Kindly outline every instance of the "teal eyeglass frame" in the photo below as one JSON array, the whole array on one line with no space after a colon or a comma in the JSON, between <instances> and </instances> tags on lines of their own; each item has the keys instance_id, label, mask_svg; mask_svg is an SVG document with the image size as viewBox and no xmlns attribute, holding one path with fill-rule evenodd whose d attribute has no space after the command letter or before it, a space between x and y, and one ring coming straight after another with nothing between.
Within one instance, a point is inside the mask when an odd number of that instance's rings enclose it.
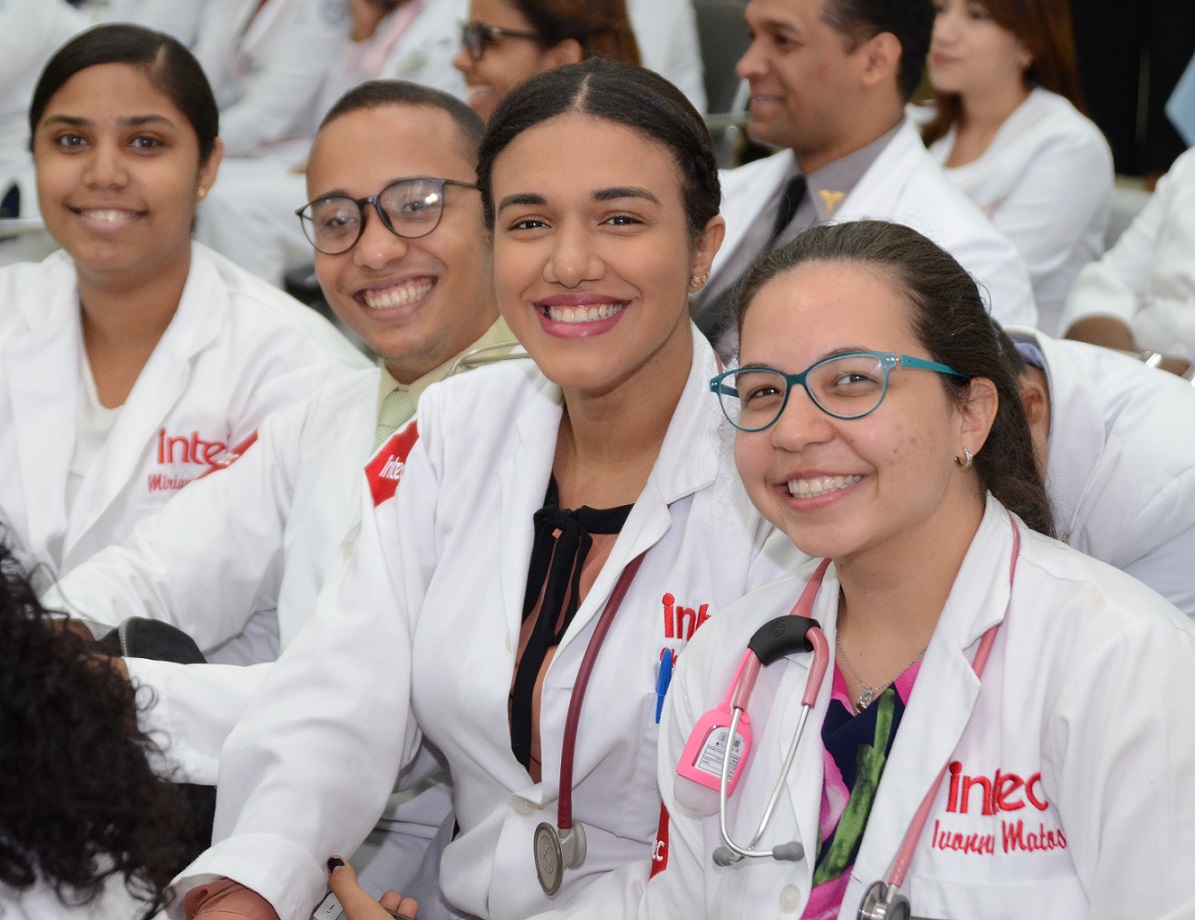
<instances>
[{"instance_id":1,"label":"teal eyeglass frame","mask_svg":"<svg viewBox=\"0 0 1195 920\"><path fill-rule=\"evenodd\" d=\"M831 417L843 420L853 420L863 418L877 410L886 396L891 370L897 366L930 371L967 380L972 378L944 364L904 354L899 355L890 352L856 351L824 357L798 374L788 374L771 367L751 365L723 372L710 380L709 389L719 397L719 405L730 424L740 431L755 432L766 430L778 421L785 409L794 385L800 385L818 408ZM849 357L869 357L877 359L880 363L884 374L883 387L875 406L857 415L842 415L831 411L824 406L809 388L806 382L808 375L821 365ZM743 426L732 419L722 400L723 395L738 398L738 390L723 381L743 371L759 371L775 374L786 381L786 389L781 403L774 418L763 426L752 428Z\"/></svg>"}]
</instances>

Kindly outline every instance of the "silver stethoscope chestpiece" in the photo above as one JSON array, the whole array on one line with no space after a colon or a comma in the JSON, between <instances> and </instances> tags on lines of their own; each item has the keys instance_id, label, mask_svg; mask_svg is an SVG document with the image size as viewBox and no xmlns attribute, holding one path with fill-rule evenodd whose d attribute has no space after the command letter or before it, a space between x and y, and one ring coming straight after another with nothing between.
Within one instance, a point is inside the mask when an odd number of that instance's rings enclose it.
<instances>
[{"instance_id":1,"label":"silver stethoscope chestpiece","mask_svg":"<svg viewBox=\"0 0 1195 920\"><path fill-rule=\"evenodd\" d=\"M551 897L557 894L561 886L565 868L575 868L581 865L586 855L586 842L583 826L576 822L562 837L554 825L542 821L536 828L533 839L535 868L539 882L545 894Z\"/></svg>"},{"instance_id":2,"label":"silver stethoscope chestpiece","mask_svg":"<svg viewBox=\"0 0 1195 920\"><path fill-rule=\"evenodd\" d=\"M876 881L867 889L857 914L857 920L911 920L911 908L908 899L894 886L882 881Z\"/></svg>"}]
</instances>

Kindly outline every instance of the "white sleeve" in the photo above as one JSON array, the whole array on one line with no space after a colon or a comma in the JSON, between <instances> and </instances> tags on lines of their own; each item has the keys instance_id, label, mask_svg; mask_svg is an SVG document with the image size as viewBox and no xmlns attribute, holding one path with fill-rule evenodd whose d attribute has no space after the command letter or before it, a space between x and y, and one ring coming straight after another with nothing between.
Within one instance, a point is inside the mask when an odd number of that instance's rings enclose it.
<instances>
[{"instance_id":1,"label":"white sleeve","mask_svg":"<svg viewBox=\"0 0 1195 920\"><path fill-rule=\"evenodd\" d=\"M705 113L707 108L703 65L696 16L691 0L629 0L628 11L643 66L656 72L674 84L689 100L699 112Z\"/></svg>"},{"instance_id":2,"label":"white sleeve","mask_svg":"<svg viewBox=\"0 0 1195 920\"><path fill-rule=\"evenodd\" d=\"M1171 173L1159 180L1155 194L1103 258L1084 267L1076 279L1067 297L1058 330L1063 334L1078 321L1093 316L1109 316L1119 319L1131 328L1135 314L1145 305L1156 250L1162 229L1167 220L1175 185L1179 180L1173 168Z\"/></svg>"},{"instance_id":3,"label":"white sleeve","mask_svg":"<svg viewBox=\"0 0 1195 920\"><path fill-rule=\"evenodd\" d=\"M190 665L130 658L126 662L131 682L138 688L138 702L145 707L138 715L139 727L157 742L162 750L174 781L216 786L221 748L273 664L268 662L248 666L205 664Z\"/></svg>"},{"instance_id":4,"label":"white sleeve","mask_svg":"<svg viewBox=\"0 0 1195 920\"><path fill-rule=\"evenodd\" d=\"M402 763L414 751L419 733L410 715L411 633L424 588L436 563L437 550L432 532L439 486L437 473L428 457L426 430L411 453L395 497L375 510L365 489L362 528L352 559L322 590L316 609L275 665L222 751L213 846L185 871L179 882L184 891L215 876L233 878L267 898L283 918L307 918L326 888L325 860L334 853L353 853L382 814Z\"/></svg>"},{"instance_id":5,"label":"white sleeve","mask_svg":"<svg viewBox=\"0 0 1195 920\"><path fill-rule=\"evenodd\" d=\"M220 135L224 142L226 155L237 155L251 152L260 145L287 139L297 133L297 126L312 129L322 115L317 109L320 93L331 62L331 54L338 46L348 24L344 21L327 21L312 0L303 0L260 70L247 78L243 97L220 113Z\"/></svg>"},{"instance_id":6,"label":"white sleeve","mask_svg":"<svg viewBox=\"0 0 1195 920\"><path fill-rule=\"evenodd\" d=\"M284 535L292 504L294 467L300 462L300 444L306 404L266 419L255 442L232 465L188 484L157 513L141 520L123 543L108 546L62 577L42 599L48 608L64 610L87 622L97 635L134 616L168 622L191 636L205 653L240 634L255 611L274 609L282 576Z\"/></svg>"}]
</instances>

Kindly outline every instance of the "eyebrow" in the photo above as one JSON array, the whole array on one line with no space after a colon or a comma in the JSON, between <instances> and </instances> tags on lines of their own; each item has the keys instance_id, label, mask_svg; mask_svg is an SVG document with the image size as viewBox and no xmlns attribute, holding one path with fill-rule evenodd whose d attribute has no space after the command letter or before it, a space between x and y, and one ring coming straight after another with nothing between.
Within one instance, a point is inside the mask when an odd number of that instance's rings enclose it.
<instances>
[{"instance_id":1,"label":"eyebrow","mask_svg":"<svg viewBox=\"0 0 1195 920\"><path fill-rule=\"evenodd\" d=\"M607 202L630 198L649 201L657 206L661 204L657 196L644 188L625 186L618 186L600 189L592 193L591 200L598 202ZM508 206L522 205L527 206L545 206L547 202L543 195L532 193L522 193L505 197L500 201L497 209L499 213Z\"/></svg>"},{"instance_id":2,"label":"eyebrow","mask_svg":"<svg viewBox=\"0 0 1195 920\"><path fill-rule=\"evenodd\" d=\"M124 127L141 127L146 125L159 124L173 127L175 123L163 115L140 115L118 118L117 123ZM63 115L54 115L47 118L43 124L47 126L58 125L64 125L74 127L86 127L94 124L93 120L79 116Z\"/></svg>"}]
</instances>

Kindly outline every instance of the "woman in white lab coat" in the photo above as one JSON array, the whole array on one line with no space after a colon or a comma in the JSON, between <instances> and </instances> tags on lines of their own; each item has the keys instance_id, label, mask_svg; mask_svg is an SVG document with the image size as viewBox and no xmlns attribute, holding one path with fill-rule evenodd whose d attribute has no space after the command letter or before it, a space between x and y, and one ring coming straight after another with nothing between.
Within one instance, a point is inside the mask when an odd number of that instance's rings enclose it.
<instances>
[{"instance_id":1,"label":"woman in white lab coat","mask_svg":"<svg viewBox=\"0 0 1195 920\"><path fill-rule=\"evenodd\" d=\"M35 90L29 116L39 198L46 227L63 249L41 263L13 265L0 270L0 460L0 511L30 562L44 563L50 576L68 569L104 545L125 538L134 523L192 479L210 470L223 452L251 435L265 414L304 397L319 383L364 364L364 358L325 320L189 240L195 205L214 181L220 157L215 103L197 62L176 40L134 26L110 25L87 31L66 45L49 61Z\"/></svg>"},{"instance_id":2,"label":"woman in white lab coat","mask_svg":"<svg viewBox=\"0 0 1195 920\"><path fill-rule=\"evenodd\" d=\"M1195 698L1174 688L1174 676L1195 669L1195 631L1170 603L1124 574L1049 538L1051 519L1012 372L1005 366L974 283L952 258L906 227L865 222L814 229L758 266L745 283L739 310L743 368L720 378L720 400L736 432L735 460L752 501L803 550L832 564L752 593L700 634L685 653L665 709L658 774L668 813L661 825L643 916L744 918L779 912L807 918L854 918L861 903L899 887L918 917L1160 918L1192 915L1195 897L1182 869L1195 855L1195 840L1185 816L1195 813ZM819 621L825 637L821 655L788 644L761 673L746 706L755 739L726 811L728 839L763 856L736 859L719 828L720 749L702 770L690 768L707 743L697 721L727 698L748 641L764 623L792 624L791 610ZM813 708L786 779L780 779L804 700ZM756 833L777 782L776 810Z\"/></svg>"},{"instance_id":3,"label":"woman in white lab coat","mask_svg":"<svg viewBox=\"0 0 1195 920\"><path fill-rule=\"evenodd\" d=\"M927 73L935 89L935 116L922 132L931 152L955 184L971 198L1018 249L1029 268L1039 315L1039 329L1056 336L1065 296L1080 269L1103 253L1105 232L1111 208L1114 174L1110 149L1099 128L1083 114L1068 0L938 0Z\"/></svg>"},{"instance_id":4,"label":"woman in white lab coat","mask_svg":"<svg viewBox=\"0 0 1195 920\"><path fill-rule=\"evenodd\" d=\"M444 753L451 768L459 833L444 853L440 885L447 901L466 914L503 920L560 912L570 917L633 916L646 881L659 804L654 777L656 718L673 662L693 633L739 595L790 570L797 552L754 511L728 467L727 442L706 382L719 365L688 317L687 294L701 287L722 235L715 154L703 121L672 85L640 68L593 59L544 74L517 88L497 110L482 150L478 184L493 234L495 283L502 314L536 363L485 368L429 388L420 404L419 441L408 458L396 497L365 512L354 557L280 660L223 750L214 847L189 868L182 878L191 910L242 909L242 898L286 918L306 917L326 886L324 862L333 853L349 852L376 820L411 739L421 730ZM580 710L571 780L562 780L567 712L582 663L592 648L593 668ZM580 833L558 830L570 795L574 820L584 828L588 856L557 874L552 838L576 841ZM599 620L613 616L603 645L593 639Z\"/></svg>"}]
</instances>

